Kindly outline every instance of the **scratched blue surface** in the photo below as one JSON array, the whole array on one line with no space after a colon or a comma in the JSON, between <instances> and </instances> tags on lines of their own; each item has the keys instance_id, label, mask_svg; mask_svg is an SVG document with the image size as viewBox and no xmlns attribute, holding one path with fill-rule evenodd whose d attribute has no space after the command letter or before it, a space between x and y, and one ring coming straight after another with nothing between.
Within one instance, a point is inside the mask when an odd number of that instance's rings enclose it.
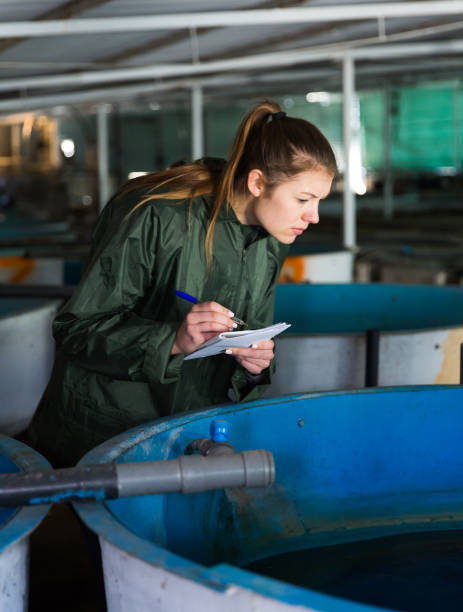
<instances>
[{"instance_id":1,"label":"scratched blue surface","mask_svg":"<svg viewBox=\"0 0 463 612\"><path fill-rule=\"evenodd\" d=\"M454 326L463 326L463 288L446 286L404 285L378 284L283 284L277 286L275 308L275 322L285 321L291 323L292 327L285 333L296 334L317 334L363 332L370 328L388 331L410 330Z\"/></svg>"},{"instance_id":2,"label":"scratched blue surface","mask_svg":"<svg viewBox=\"0 0 463 612\"><path fill-rule=\"evenodd\" d=\"M80 490L73 490L65 491L44 497L36 497L30 498L30 504L32 505L58 503L63 502L72 497L73 498L77 497L83 499L89 498L93 500L103 500L105 497L105 493L104 489L100 489L96 490L92 489L82 489Z\"/></svg>"},{"instance_id":3,"label":"scratched blue surface","mask_svg":"<svg viewBox=\"0 0 463 612\"><path fill-rule=\"evenodd\" d=\"M186 495L175 494L130 498L90 505L76 504L78 511L89 526L118 547L147 561L214 589L223 590L227 585L236 584L290 604L331 612L373 609L240 570L240 566L260 558L294 550L416 531L463 528L463 446L461 442L463 388L455 386L425 386L290 396L238 405L228 405L159 421L132 430L100 446L85 457L84 462L157 460L177 457L192 438L207 436L212 418L228 419L231 426L230 442L239 450L265 448L274 454L276 466L276 484L268 490L223 491Z\"/></svg>"},{"instance_id":4,"label":"scratched blue surface","mask_svg":"<svg viewBox=\"0 0 463 612\"><path fill-rule=\"evenodd\" d=\"M20 468L13 462L11 458L4 454L0 454L0 473L12 473L20 471ZM15 508L5 507L0 507L0 527L6 523L17 510Z\"/></svg>"}]
</instances>

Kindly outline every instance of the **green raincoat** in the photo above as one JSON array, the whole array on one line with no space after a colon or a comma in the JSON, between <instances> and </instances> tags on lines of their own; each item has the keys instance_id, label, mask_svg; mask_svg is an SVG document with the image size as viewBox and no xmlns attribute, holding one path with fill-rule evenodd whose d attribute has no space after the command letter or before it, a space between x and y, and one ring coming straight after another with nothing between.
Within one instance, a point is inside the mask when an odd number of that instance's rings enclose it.
<instances>
[{"instance_id":1,"label":"green raincoat","mask_svg":"<svg viewBox=\"0 0 463 612\"><path fill-rule=\"evenodd\" d=\"M59 466L72 465L89 449L133 426L174 413L222 403L256 399L264 392L271 372L266 373L263 384L253 386L234 357L223 354L184 362L184 354L170 356L177 329L191 308L192 304L176 296L175 291L180 290L197 297L198 301L216 301L234 312L252 328L272 324L275 286L288 249L261 228L241 224L230 207L223 206L216 224L212 267L208 270L204 248L212 197L199 197L193 200L191 210L185 201L151 200L126 217L146 193L139 190L114 199L105 207L95 230L93 251L83 278L71 298L58 313L53 325L57 351L52 376L29 430L29 442Z\"/></svg>"}]
</instances>

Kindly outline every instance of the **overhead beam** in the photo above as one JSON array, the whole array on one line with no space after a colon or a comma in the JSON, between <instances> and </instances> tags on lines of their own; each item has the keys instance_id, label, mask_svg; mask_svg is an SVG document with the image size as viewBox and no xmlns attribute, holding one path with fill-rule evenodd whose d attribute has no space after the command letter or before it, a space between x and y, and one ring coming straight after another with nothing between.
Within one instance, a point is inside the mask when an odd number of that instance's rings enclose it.
<instances>
[{"instance_id":1,"label":"overhead beam","mask_svg":"<svg viewBox=\"0 0 463 612\"><path fill-rule=\"evenodd\" d=\"M173 32L163 36L158 37L154 40L131 47L121 52L104 57L104 61L112 63L121 62L148 53L153 52L171 45L183 42L190 38L190 31L181 30L177 32ZM263 10L265 9L274 8L277 3L281 9L302 4L306 0L266 0L253 8ZM203 28L197 33L197 37L201 37L220 28L214 28Z\"/></svg>"},{"instance_id":2,"label":"overhead beam","mask_svg":"<svg viewBox=\"0 0 463 612\"><path fill-rule=\"evenodd\" d=\"M426 2L418 1L305 7L291 8L187 13L166 15L149 15L129 17L115 17L43 21L39 22L29 21L4 22L0 24L0 38L12 38L54 36L100 33L144 31L191 28L294 24L313 22L342 21L445 15L461 15L463 11L463 0L431 0Z\"/></svg>"},{"instance_id":3,"label":"overhead beam","mask_svg":"<svg viewBox=\"0 0 463 612\"><path fill-rule=\"evenodd\" d=\"M335 42L317 42L311 47L315 50L322 48L326 50L330 48L345 49L345 50L358 48L369 45L388 44L443 34L455 33L463 29L463 21L453 21L439 24L431 23L408 29L394 29L389 24L387 33L380 37L378 34L368 36L349 38L351 29L358 26L360 22L353 21L348 26L344 26L342 30L344 38ZM227 52L237 58L250 52L255 53L261 49L265 50L271 47L275 51L283 51L287 47L288 37L286 33L284 36L279 36L233 48ZM292 50L298 48L293 44L301 39L305 41L321 34L327 34L337 29L337 24L331 24L330 26L306 28L291 34ZM222 59L228 56L225 53L202 56L202 62L214 59ZM286 46L282 49L278 48L281 44Z\"/></svg>"},{"instance_id":4,"label":"overhead beam","mask_svg":"<svg viewBox=\"0 0 463 612\"><path fill-rule=\"evenodd\" d=\"M389 27L387 35L379 39L377 35L360 38L351 38L331 43L325 43L313 45L309 48L314 52L323 51L327 52L331 49L346 51L370 45L383 45L406 41L415 38L445 34L453 32L463 31L463 21L455 21L446 23L427 25L422 25L416 28L394 31ZM94 62L70 62L34 61L4 61L0 60L0 68L31 68L50 69L64 68L72 70L91 68L110 69L114 68L113 64L121 60L131 58L130 54L124 58L123 54L116 54ZM247 45L233 48L232 53L234 57L241 57L249 51L257 51L260 47L265 48L271 47L281 52L286 49L278 49L279 43L283 42L283 38L277 38L269 38L265 42L254 45ZM190 37L190 33L181 32L173 34L171 39L167 37L158 40L164 41L162 46L171 44ZM312 38L314 29L304 29L303 31L299 30L296 36L291 37L292 43L302 37L306 42L308 35ZM225 57L215 54L213 58L202 54L201 61L205 63L213 59L217 60ZM140 45L137 49L138 54L145 51L156 50L158 46L148 49ZM332 27L326 28L316 28L316 32L332 30ZM199 38L207 30L200 30L197 34ZM295 51L299 49L292 47ZM288 41L285 36L284 41Z\"/></svg>"},{"instance_id":5,"label":"overhead beam","mask_svg":"<svg viewBox=\"0 0 463 612\"><path fill-rule=\"evenodd\" d=\"M70 0L50 10L44 12L34 19L34 21L43 21L61 19L69 19L85 11L109 2L111 0ZM15 37L16 38L5 39L0 41L0 53L18 44L27 38Z\"/></svg>"},{"instance_id":6,"label":"overhead beam","mask_svg":"<svg viewBox=\"0 0 463 612\"><path fill-rule=\"evenodd\" d=\"M325 60L342 61L345 55L345 50L315 50L309 48L295 51L284 51L273 53L259 54L235 59L223 60L192 64L160 64L146 67L82 72L49 76L17 78L0 81L0 91L9 91L48 87L76 87L120 81L133 81L157 78L175 78L204 75L242 70L253 71L269 68L314 63ZM372 60L443 54L448 55L463 54L463 40L450 40L452 41L385 45L350 50L349 54L354 60L363 59Z\"/></svg>"},{"instance_id":7,"label":"overhead beam","mask_svg":"<svg viewBox=\"0 0 463 612\"><path fill-rule=\"evenodd\" d=\"M207 91L207 96L228 95L226 87L245 87L250 84L255 89L263 85L267 87L275 81L279 83L304 84L305 90L309 89L308 82L321 83L321 87L326 88L330 91L339 85L341 74L339 67L332 65L331 67L319 68L294 72L285 71L280 73L273 72L265 74L211 76L198 79L173 79L165 82L109 87L73 92L33 96L0 100L0 113L4 114L43 109L63 105L91 104L97 102L112 102L123 99L133 99L139 96L164 93L179 90L189 90L197 84ZM383 79L396 78L397 72L410 70L413 77L419 78L426 70L434 77L444 78L460 77L461 61L447 58L426 63L421 58L419 63L402 63L391 65L375 65L359 66L356 70L357 77L367 78L370 76L377 83L379 77Z\"/></svg>"},{"instance_id":8,"label":"overhead beam","mask_svg":"<svg viewBox=\"0 0 463 612\"><path fill-rule=\"evenodd\" d=\"M117 97L118 99L127 97L132 98L138 95L168 91L181 88L191 87L192 81L179 81L166 83L137 85L138 86L105 87L97 89L80 92L73 92L61 94L37 95L38 96L25 97L8 100L0 100L0 113L17 112L22 112L28 110L37 110L66 105L74 105L98 102L113 102Z\"/></svg>"}]
</instances>

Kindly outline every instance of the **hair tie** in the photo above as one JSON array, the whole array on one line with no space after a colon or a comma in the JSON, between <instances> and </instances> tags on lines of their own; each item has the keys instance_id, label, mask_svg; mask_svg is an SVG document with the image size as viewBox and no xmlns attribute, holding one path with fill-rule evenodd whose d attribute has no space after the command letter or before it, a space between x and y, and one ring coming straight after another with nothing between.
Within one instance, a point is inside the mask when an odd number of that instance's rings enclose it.
<instances>
[{"instance_id":1,"label":"hair tie","mask_svg":"<svg viewBox=\"0 0 463 612\"><path fill-rule=\"evenodd\" d=\"M273 113L271 114L272 120L282 119L282 118L286 117L286 112L281 111L279 112Z\"/></svg>"}]
</instances>

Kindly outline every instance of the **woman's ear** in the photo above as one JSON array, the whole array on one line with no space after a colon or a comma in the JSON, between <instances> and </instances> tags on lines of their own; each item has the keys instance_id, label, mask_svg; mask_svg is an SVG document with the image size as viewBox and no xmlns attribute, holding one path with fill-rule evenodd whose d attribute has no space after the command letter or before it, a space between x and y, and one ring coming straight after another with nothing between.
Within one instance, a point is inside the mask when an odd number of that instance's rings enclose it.
<instances>
[{"instance_id":1,"label":"woman's ear","mask_svg":"<svg viewBox=\"0 0 463 612\"><path fill-rule=\"evenodd\" d=\"M253 197L257 197L261 196L264 191L265 187L265 183L264 178L262 171L257 169L254 169L249 172L247 182L247 186L249 191Z\"/></svg>"}]
</instances>

